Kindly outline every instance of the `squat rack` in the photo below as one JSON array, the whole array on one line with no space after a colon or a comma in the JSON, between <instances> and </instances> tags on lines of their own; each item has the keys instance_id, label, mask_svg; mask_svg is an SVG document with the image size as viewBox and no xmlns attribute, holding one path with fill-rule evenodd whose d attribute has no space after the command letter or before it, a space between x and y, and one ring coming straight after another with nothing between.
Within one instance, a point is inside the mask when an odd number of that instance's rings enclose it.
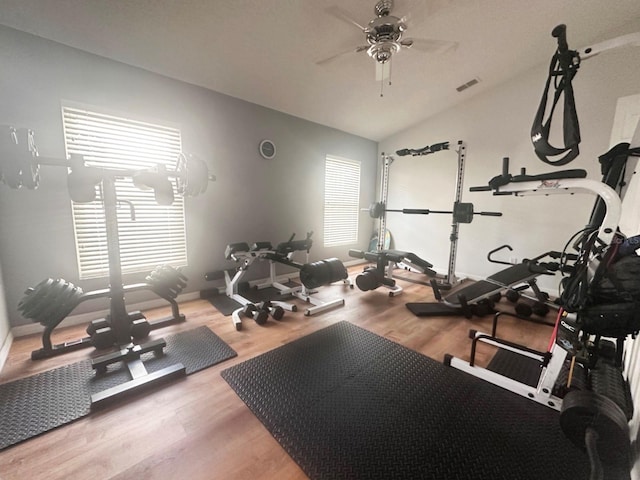
<instances>
[{"instance_id":1,"label":"squat rack","mask_svg":"<svg viewBox=\"0 0 640 480\"><path fill-rule=\"evenodd\" d=\"M457 172L453 211L436 211L432 210L412 211L405 209L403 213L453 213L450 240L450 244L448 266L446 275L437 275L435 280L441 288L448 289L458 284L461 280L456 277L455 270L459 224L459 216L455 213L462 213L460 209L464 176L464 169L466 157L466 143L460 139L457 143ZM390 168L395 158L382 152L382 171L380 188L381 194L381 203L387 208ZM442 142L418 149L403 149L395 152L400 156L421 156L449 149L449 142ZM386 218L386 209L382 209L379 219L377 251L384 251L384 239L387 231ZM467 216L474 213L471 206L471 211L466 211ZM476 212L480 214L490 214L490 212Z\"/></svg>"}]
</instances>

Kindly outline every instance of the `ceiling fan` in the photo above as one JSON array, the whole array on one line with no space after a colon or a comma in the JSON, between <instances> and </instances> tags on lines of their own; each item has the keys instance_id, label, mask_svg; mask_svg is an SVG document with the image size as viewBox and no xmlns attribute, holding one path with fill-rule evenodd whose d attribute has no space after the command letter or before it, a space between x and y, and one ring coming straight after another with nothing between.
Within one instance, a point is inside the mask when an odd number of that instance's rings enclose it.
<instances>
[{"instance_id":1,"label":"ceiling fan","mask_svg":"<svg viewBox=\"0 0 640 480\"><path fill-rule=\"evenodd\" d=\"M431 39L419 39L403 38L404 33L407 29L407 22L406 17L399 18L390 14L394 6L394 0L380 0L375 4L374 11L376 17L369 22L366 27L351 18L349 14L338 6L330 7L326 11L330 14L359 28L365 35L366 44L358 46L316 62L319 65L324 65L346 54L366 51L369 56L376 61L376 80L381 81L381 97L383 80L389 77L389 85L391 84L390 77L391 70L390 68L392 56L404 48L413 48L428 53L444 53L457 47L457 42Z\"/></svg>"}]
</instances>

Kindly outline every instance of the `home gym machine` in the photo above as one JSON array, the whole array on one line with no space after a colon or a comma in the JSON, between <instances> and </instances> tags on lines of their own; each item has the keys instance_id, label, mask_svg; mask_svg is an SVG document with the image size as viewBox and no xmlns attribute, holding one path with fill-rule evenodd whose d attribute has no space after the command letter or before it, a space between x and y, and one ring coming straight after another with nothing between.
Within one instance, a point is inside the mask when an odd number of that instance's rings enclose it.
<instances>
[{"instance_id":1,"label":"home gym machine","mask_svg":"<svg viewBox=\"0 0 640 480\"><path fill-rule=\"evenodd\" d=\"M237 331L242 329L242 315L252 318L260 325L265 324L269 315L276 320L280 320L286 311L297 311L297 305L279 300L264 301L257 303L246 298L244 288L249 288L244 278L250 267L257 260L269 260L269 280L254 285L254 290L261 290L270 287L277 288L280 298L295 297L313 305L304 310L305 317L344 305L344 299L322 300L313 295L318 287L341 281L345 284L351 286L345 266L338 258L331 258L309 263L308 258L312 243L312 232L308 232L304 240L294 240L295 234L290 237L288 241L280 243L274 248L270 242L256 242L250 246L245 242L229 244L225 251L225 258L241 264L232 275L228 270L224 271L226 295L242 305L232 312L232 321ZM276 264L282 264L299 270L300 285L288 286L280 281L276 273ZM292 260L294 253L305 251L307 263L299 263ZM219 272L210 272L204 275L206 280L219 279Z\"/></svg>"},{"instance_id":2,"label":"home gym machine","mask_svg":"<svg viewBox=\"0 0 640 480\"><path fill-rule=\"evenodd\" d=\"M588 285L605 277L607 268L623 240L617 230L621 209L621 201L615 190L606 183L585 179L582 171L571 170L543 175L530 176L523 172L517 176L508 175L508 163L505 158L502 176L492 179L492 186L485 187L498 195L511 194L518 196L587 193L599 196L589 225L579 233L581 238L573 244L578 247L578 254L569 256L564 254L559 258L562 271L572 272L560 282L564 289L556 322L547 351L538 351L497 337L495 327L490 335L472 329L469 335L472 340L470 362L446 355L444 360L446 364L561 412L561 424L572 440L580 445L585 441L584 429L593 419L601 423L595 427L623 452L624 440L628 443L627 421L631 418L633 408L621 370L622 348L625 336L635 334L640 330L640 316L635 313L637 301L625 304L603 305L585 303L585 297L577 303L574 296L598 289ZM475 364L475 354L480 343L496 347L503 352L510 352L509 360L496 363L495 367L482 368ZM520 379L508 373L513 365L519 365L525 370L536 372L534 381ZM501 272L513 278L520 272L523 278L527 273L524 263ZM479 283L487 295L493 282L494 291L505 286L489 280ZM540 274L539 264L532 264L528 275ZM613 337L616 345L604 338Z\"/></svg>"},{"instance_id":3,"label":"home gym machine","mask_svg":"<svg viewBox=\"0 0 640 480\"><path fill-rule=\"evenodd\" d=\"M626 238L618 228L624 196L632 182L637 182L640 151L640 128L636 128L632 143L619 143L599 158L603 176L602 182L587 181L585 171L574 170L531 176L523 169L520 175L512 176L508 170L508 160L503 161L503 173L476 190L493 191L495 195L553 195L580 192L595 194L596 199L588 225L566 242L565 251L571 245L578 253L569 259L561 257L561 265L570 262L569 275L561 280L560 308L547 351L539 352L498 338L472 331L472 349L470 363L445 355L445 363L537 402L560 411L560 426L567 437L588 455L592 479L604 479L603 464L629 472L633 461L628 421L632 419L634 410L629 385L623 374L625 340L630 336L635 338L640 331L640 257L636 252L640 243L640 236ZM533 123L531 137L536 155L547 164L563 166L578 156L580 135L571 82L583 60L610 49L628 45L640 46L640 33L627 35L576 51L568 49L565 25L558 25L551 34L558 40L542 99ZM507 352L510 361L480 369L474 363L477 343L485 343L498 347L498 354ZM553 147L549 142L551 120L559 99L564 94L563 147ZM535 381L526 382L506 374L506 364L513 364L524 358L533 359L529 366L537 373ZM548 119L544 119L551 78L556 89Z\"/></svg>"},{"instance_id":4,"label":"home gym machine","mask_svg":"<svg viewBox=\"0 0 640 480\"><path fill-rule=\"evenodd\" d=\"M123 285L121 268L117 210L118 202L115 184L117 178L132 178L134 183L154 190L156 199L165 205L173 202L173 187L171 179L175 179L178 192L183 195L194 196L205 192L209 181L215 178L208 174L207 164L196 158L181 155L174 172L160 167L157 171L102 168L87 166L82 156L74 155L67 159L50 158L39 156L32 130L6 127L0 142L0 179L11 188L37 189L40 179L40 166L63 167L69 171L67 179L71 199L75 202L90 202L98 198L102 204L104 212L109 263L109 288L86 293L80 288L62 279L47 279L27 291L18 308L24 316L44 325L43 348L33 352L32 359L43 358L91 345L99 349L116 348L114 352L94 357L91 363L97 374L103 374L112 363L123 362L129 371L132 380L91 395L92 408L100 406L118 396L130 393L141 388L185 374L185 367L178 363L152 373L148 373L140 356L148 351L161 356L166 343L162 338L143 343L134 343L146 337L151 330L171 323L184 321L175 299L185 286L187 279L178 271L168 266L157 267L146 279L146 284ZM89 337L59 345L53 345L50 338L52 330L63 321L80 302L109 297L110 312L106 318L92 322L87 329ZM126 312L125 293L149 289L172 306L172 316L152 323L147 321L140 312Z\"/></svg>"}]
</instances>

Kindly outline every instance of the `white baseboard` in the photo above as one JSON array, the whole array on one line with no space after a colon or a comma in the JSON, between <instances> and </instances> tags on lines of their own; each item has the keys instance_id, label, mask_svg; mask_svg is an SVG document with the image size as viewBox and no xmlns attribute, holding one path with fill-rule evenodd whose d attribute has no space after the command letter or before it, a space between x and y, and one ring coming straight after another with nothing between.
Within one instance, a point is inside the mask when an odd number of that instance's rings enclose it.
<instances>
[{"instance_id":1,"label":"white baseboard","mask_svg":"<svg viewBox=\"0 0 640 480\"><path fill-rule=\"evenodd\" d=\"M353 266L361 264L370 263L366 260L362 259L353 259L355 260L350 260L342 263L347 267Z\"/></svg>"},{"instance_id":2,"label":"white baseboard","mask_svg":"<svg viewBox=\"0 0 640 480\"><path fill-rule=\"evenodd\" d=\"M64 319L62 326L70 326L82 324L87 324L93 320L104 317L110 312L106 310L94 311L70 316ZM11 332L14 338L44 332L44 327L39 324L34 323L12 327ZM166 306L169 304L164 300L159 298L135 304L127 305L127 310L132 311L141 310L148 310L154 308ZM192 292L178 296L176 300L179 303L197 299L199 298L199 292Z\"/></svg>"}]
</instances>

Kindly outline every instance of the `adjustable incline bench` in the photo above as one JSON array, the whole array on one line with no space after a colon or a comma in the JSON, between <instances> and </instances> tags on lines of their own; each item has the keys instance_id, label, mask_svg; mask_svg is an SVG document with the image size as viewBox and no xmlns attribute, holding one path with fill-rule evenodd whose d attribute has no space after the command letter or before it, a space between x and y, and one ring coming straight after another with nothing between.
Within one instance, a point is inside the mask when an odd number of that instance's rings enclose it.
<instances>
[{"instance_id":1,"label":"adjustable incline bench","mask_svg":"<svg viewBox=\"0 0 640 480\"><path fill-rule=\"evenodd\" d=\"M511 289L527 283L538 296L538 292L534 279L542 274L554 274L560 266L557 262L541 262L545 258L558 259L562 254L558 252L550 251L536 257L511 266L496 273L484 280L476 282L454 292L442 299L436 285L432 284L436 297L442 303L428 303L424 302L410 303L406 305L409 310L417 316L456 316L464 313L469 306L490 298L506 289ZM552 188L558 180L584 179L587 175L585 170L576 169L559 171L536 175L527 175L523 168L520 174L514 176L508 173L508 158L504 158L503 163L503 169L502 174L492 179L488 186L476 187L471 187L469 191L490 191L495 190L495 195L517 193L517 185L524 182L539 182L541 188ZM533 189L530 193L535 193L537 189Z\"/></svg>"}]
</instances>

